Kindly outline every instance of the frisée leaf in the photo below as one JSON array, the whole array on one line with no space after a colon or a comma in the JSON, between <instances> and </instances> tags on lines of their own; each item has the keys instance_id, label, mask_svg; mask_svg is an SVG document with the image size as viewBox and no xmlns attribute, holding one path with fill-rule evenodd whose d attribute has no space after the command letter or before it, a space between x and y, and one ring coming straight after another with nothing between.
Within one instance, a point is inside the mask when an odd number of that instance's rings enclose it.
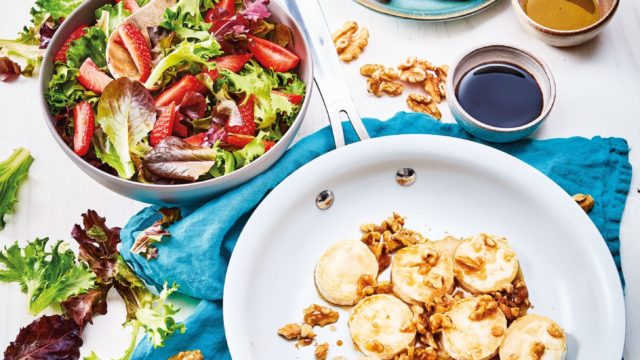
<instances>
[{"instance_id":1,"label":"fris\u00e9e leaf","mask_svg":"<svg viewBox=\"0 0 640 360\"><path fill-rule=\"evenodd\" d=\"M4 215L12 212L17 199L19 187L26 178L30 167L34 160L29 151L23 148L20 148L15 150L7 160L0 162L0 231L5 227Z\"/></svg>"},{"instance_id":2,"label":"fris\u00e9e leaf","mask_svg":"<svg viewBox=\"0 0 640 360\"><path fill-rule=\"evenodd\" d=\"M0 282L15 282L19 284L22 292L26 293L29 301L28 311L34 316L50 306L56 306L71 296L83 293L94 286L95 275L85 266L76 262L74 253L70 250L64 250L60 249L62 241L58 241L48 252L45 248L49 238L41 238L28 243L23 249L16 243L0 252L0 262L3 266L0 270Z\"/></svg>"}]
</instances>

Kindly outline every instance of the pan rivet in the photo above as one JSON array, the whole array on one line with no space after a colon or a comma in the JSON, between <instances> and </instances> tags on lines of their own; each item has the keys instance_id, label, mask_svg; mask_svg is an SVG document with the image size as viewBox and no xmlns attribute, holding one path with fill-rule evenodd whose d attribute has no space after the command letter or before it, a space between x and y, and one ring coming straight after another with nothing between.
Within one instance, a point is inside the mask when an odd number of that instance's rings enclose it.
<instances>
[{"instance_id":1,"label":"pan rivet","mask_svg":"<svg viewBox=\"0 0 640 360\"><path fill-rule=\"evenodd\" d=\"M319 193L316 197L316 205L319 209L323 210L327 210L328 209L333 205L334 199L334 195L332 191L330 190L324 190Z\"/></svg>"},{"instance_id":2,"label":"pan rivet","mask_svg":"<svg viewBox=\"0 0 640 360\"><path fill-rule=\"evenodd\" d=\"M402 168L397 171L396 176L396 182L402 186L409 186L413 184L416 180L416 172L411 168Z\"/></svg>"}]
</instances>

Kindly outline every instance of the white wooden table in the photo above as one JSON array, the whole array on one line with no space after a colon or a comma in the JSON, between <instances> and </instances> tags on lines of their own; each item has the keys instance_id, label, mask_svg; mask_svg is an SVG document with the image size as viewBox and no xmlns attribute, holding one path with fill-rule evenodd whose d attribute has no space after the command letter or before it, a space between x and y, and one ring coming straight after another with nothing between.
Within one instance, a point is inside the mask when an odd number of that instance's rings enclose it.
<instances>
[{"instance_id":1,"label":"white wooden table","mask_svg":"<svg viewBox=\"0 0 640 360\"><path fill-rule=\"evenodd\" d=\"M468 49L486 43L510 43L531 50L547 62L555 77L557 85L557 101L549 120L535 136L541 138L564 137L576 135L590 137L596 135L625 137L632 147L640 146L640 122L637 117L640 94L640 1L623 0L614 19L602 35L590 43L571 49L552 48L528 36L518 24L509 1L503 0L488 10L470 18L447 23L427 23L398 19L378 14L347 0L322 0L330 25L334 29L347 20L356 20L371 31L370 43L360 59L342 68L361 116L386 119L398 111L406 110L405 97L377 99L367 93L365 82L358 72L359 66L366 63L378 63L395 66L409 56L423 57L437 64L448 64ZM24 241L46 236L69 241L72 225L81 221L80 214L90 208L97 210L113 226L121 226L144 205L111 192L87 177L60 151L45 126L36 99L36 80L22 79L12 84L0 84L0 158L6 158L14 148L21 146L30 149L35 159L28 180L21 190L16 214L8 217L8 225L0 234L0 245L6 245L15 240ZM627 339L625 359L640 359L640 267L637 260L640 255L640 195L636 192L639 187L640 151L631 152L631 163L636 166L621 231L623 264L626 280ZM26 312L26 300L16 286L0 285L0 352L14 339L20 326L26 326L32 319ZM125 343L129 335L116 326L123 320L123 307L117 304L85 331L85 350L97 349L107 333L111 344ZM0 12L0 38L12 37L28 20L29 1L14 1ZM316 91L299 136L304 136L327 124L326 115ZM445 123L454 121L445 105L441 106ZM111 354L101 353L104 359Z\"/></svg>"}]
</instances>

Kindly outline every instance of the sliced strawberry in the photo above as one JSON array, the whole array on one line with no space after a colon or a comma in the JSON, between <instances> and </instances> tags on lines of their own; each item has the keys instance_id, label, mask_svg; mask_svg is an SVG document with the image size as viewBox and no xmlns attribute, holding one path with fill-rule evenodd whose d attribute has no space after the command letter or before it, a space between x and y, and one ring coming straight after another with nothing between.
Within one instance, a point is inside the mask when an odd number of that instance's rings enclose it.
<instances>
[{"instance_id":1,"label":"sliced strawberry","mask_svg":"<svg viewBox=\"0 0 640 360\"><path fill-rule=\"evenodd\" d=\"M74 132L74 151L77 155L82 156L86 155L90 147L94 131L95 115L91 104L86 101L82 101L75 106L73 110Z\"/></svg>"},{"instance_id":2,"label":"sliced strawberry","mask_svg":"<svg viewBox=\"0 0 640 360\"><path fill-rule=\"evenodd\" d=\"M129 12L133 14L134 13L140 9L140 7L136 0L116 0L116 3L121 3L119 2L124 1L124 8L128 10Z\"/></svg>"},{"instance_id":3,"label":"sliced strawberry","mask_svg":"<svg viewBox=\"0 0 640 360\"><path fill-rule=\"evenodd\" d=\"M231 146L235 148L241 149L245 147L245 146L256 138L254 136L238 134L229 134L226 139L226 143ZM267 140L262 140L263 144L265 147L265 152L271 149L275 144L275 142Z\"/></svg>"},{"instance_id":4,"label":"sliced strawberry","mask_svg":"<svg viewBox=\"0 0 640 360\"><path fill-rule=\"evenodd\" d=\"M299 105L302 103L303 99L303 95L284 93L279 91L273 90L272 93L280 95L285 97L289 100L288 101L295 105Z\"/></svg>"},{"instance_id":5,"label":"sliced strawberry","mask_svg":"<svg viewBox=\"0 0 640 360\"><path fill-rule=\"evenodd\" d=\"M207 87L193 75L186 75L169 88L159 94L155 101L155 106L167 106L172 102L181 103L184 96L188 91L193 91L204 94L208 91Z\"/></svg>"},{"instance_id":6,"label":"sliced strawberry","mask_svg":"<svg viewBox=\"0 0 640 360\"><path fill-rule=\"evenodd\" d=\"M113 79L105 73L101 71L91 58L87 58L80 67L78 76L77 78L79 83L87 89L98 94L102 93L104 89Z\"/></svg>"},{"instance_id":7,"label":"sliced strawberry","mask_svg":"<svg viewBox=\"0 0 640 360\"><path fill-rule=\"evenodd\" d=\"M218 69L226 69L232 72L236 73L240 71L245 65L254 55L250 54L229 55L218 58L214 60Z\"/></svg>"},{"instance_id":8,"label":"sliced strawberry","mask_svg":"<svg viewBox=\"0 0 640 360\"><path fill-rule=\"evenodd\" d=\"M300 61L300 58L292 52L276 44L264 39L252 35L248 35L250 39L249 45L248 46L249 50L262 65L272 70L280 72L286 72L296 67Z\"/></svg>"},{"instance_id":9,"label":"sliced strawberry","mask_svg":"<svg viewBox=\"0 0 640 360\"><path fill-rule=\"evenodd\" d=\"M231 133L255 136L257 128L256 124L254 120L254 111L255 99L252 94L245 103L238 106L243 124L241 125L236 125L232 126L227 124L225 127L226 133Z\"/></svg>"},{"instance_id":10,"label":"sliced strawberry","mask_svg":"<svg viewBox=\"0 0 640 360\"><path fill-rule=\"evenodd\" d=\"M176 107L174 101L168 106L162 108L161 112L157 119L151 132L149 142L154 147L158 145L162 140L171 135L173 131L176 112Z\"/></svg>"},{"instance_id":11,"label":"sliced strawberry","mask_svg":"<svg viewBox=\"0 0 640 360\"><path fill-rule=\"evenodd\" d=\"M134 62L139 73L139 82L145 82L151 74L152 67L150 47L140 29L132 23L125 23L118 28L118 32L121 38L125 48L126 48Z\"/></svg>"},{"instance_id":12,"label":"sliced strawberry","mask_svg":"<svg viewBox=\"0 0 640 360\"><path fill-rule=\"evenodd\" d=\"M185 139L183 140L186 142L190 144L195 146L199 146L203 144L206 134L207 133L203 132L192 136Z\"/></svg>"},{"instance_id":13,"label":"sliced strawberry","mask_svg":"<svg viewBox=\"0 0 640 360\"><path fill-rule=\"evenodd\" d=\"M214 83L219 77L219 73L217 69L213 69L211 70L205 70L204 73L208 75Z\"/></svg>"},{"instance_id":14,"label":"sliced strawberry","mask_svg":"<svg viewBox=\"0 0 640 360\"><path fill-rule=\"evenodd\" d=\"M81 25L75 30L70 34L56 54L55 59L54 57L54 62L60 62L65 63L67 60L67 52L71 43L76 40L83 36L87 27L86 25Z\"/></svg>"}]
</instances>

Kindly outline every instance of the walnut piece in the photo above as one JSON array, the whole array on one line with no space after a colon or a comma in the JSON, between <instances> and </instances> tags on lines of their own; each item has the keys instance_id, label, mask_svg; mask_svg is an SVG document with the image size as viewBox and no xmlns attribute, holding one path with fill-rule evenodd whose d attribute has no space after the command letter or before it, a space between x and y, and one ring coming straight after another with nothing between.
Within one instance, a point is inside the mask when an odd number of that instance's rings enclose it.
<instances>
[{"instance_id":1,"label":"walnut piece","mask_svg":"<svg viewBox=\"0 0 640 360\"><path fill-rule=\"evenodd\" d=\"M446 83L448 75L449 70L449 66L447 65L441 65L435 69L436 74L441 81L445 83Z\"/></svg>"},{"instance_id":2,"label":"walnut piece","mask_svg":"<svg viewBox=\"0 0 640 360\"><path fill-rule=\"evenodd\" d=\"M386 68L382 65L378 64L366 64L360 67L360 74L363 76L371 77L375 73L384 69Z\"/></svg>"},{"instance_id":3,"label":"walnut piece","mask_svg":"<svg viewBox=\"0 0 640 360\"><path fill-rule=\"evenodd\" d=\"M380 97L385 93L390 96L397 96L401 95L404 90L404 85L396 82L380 80L372 77L367 80L368 87L368 91L378 97Z\"/></svg>"},{"instance_id":4,"label":"walnut piece","mask_svg":"<svg viewBox=\"0 0 640 360\"><path fill-rule=\"evenodd\" d=\"M425 241L424 237L419 233L403 228L404 224L404 218L395 212L392 216L384 220L380 225L370 224L361 225L360 229L362 233L361 241L366 244L376 257L379 265L379 273L384 270L391 264L391 253L399 249L412 244Z\"/></svg>"},{"instance_id":5,"label":"walnut piece","mask_svg":"<svg viewBox=\"0 0 640 360\"><path fill-rule=\"evenodd\" d=\"M509 322L514 320L517 318L526 314L526 310L531 306L528 296L528 289L524 281L520 280L516 280L513 285L499 292L494 293L492 296L498 303L499 308L502 310Z\"/></svg>"},{"instance_id":6,"label":"walnut piece","mask_svg":"<svg viewBox=\"0 0 640 360\"><path fill-rule=\"evenodd\" d=\"M433 100L431 96L415 93L413 93L408 96L407 101L407 105L412 111L419 112L430 115L439 120L443 116Z\"/></svg>"},{"instance_id":7,"label":"walnut piece","mask_svg":"<svg viewBox=\"0 0 640 360\"><path fill-rule=\"evenodd\" d=\"M177 354L169 358L169 360L203 360L204 358L202 352L199 350L195 350L193 351L184 351Z\"/></svg>"},{"instance_id":8,"label":"walnut piece","mask_svg":"<svg viewBox=\"0 0 640 360\"><path fill-rule=\"evenodd\" d=\"M327 307L315 304L312 304L307 308L303 311L304 317L304 323L309 325L313 327L317 325L323 327L328 324L331 324L337 322L339 318L339 313Z\"/></svg>"},{"instance_id":9,"label":"walnut piece","mask_svg":"<svg viewBox=\"0 0 640 360\"><path fill-rule=\"evenodd\" d=\"M329 344L327 343L322 343L317 346L314 353L315 353L315 358L318 360L326 360L328 353L329 348Z\"/></svg>"},{"instance_id":10,"label":"walnut piece","mask_svg":"<svg viewBox=\"0 0 640 360\"><path fill-rule=\"evenodd\" d=\"M285 325L281 328L278 330L278 334L288 340L294 340L300 337L301 333L301 329L300 326L294 323L290 323Z\"/></svg>"},{"instance_id":11,"label":"walnut piece","mask_svg":"<svg viewBox=\"0 0 640 360\"><path fill-rule=\"evenodd\" d=\"M498 311L498 304L491 296L487 295L481 295L479 299L473 312L469 315L469 319L476 321L479 321L489 316Z\"/></svg>"},{"instance_id":12,"label":"walnut piece","mask_svg":"<svg viewBox=\"0 0 640 360\"><path fill-rule=\"evenodd\" d=\"M561 339L562 338L564 337L564 333L562 329L557 325L553 323L547 327L547 331L552 337Z\"/></svg>"},{"instance_id":13,"label":"walnut piece","mask_svg":"<svg viewBox=\"0 0 640 360\"><path fill-rule=\"evenodd\" d=\"M393 292L393 286L391 282L389 281L383 281L379 283L378 284L375 289L375 294L392 294Z\"/></svg>"},{"instance_id":14,"label":"walnut piece","mask_svg":"<svg viewBox=\"0 0 640 360\"><path fill-rule=\"evenodd\" d=\"M311 326L307 324L302 324L301 329L300 335L298 339L298 344L302 346L307 346L311 344L316 336Z\"/></svg>"},{"instance_id":15,"label":"walnut piece","mask_svg":"<svg viewBox=\"0 0 640 360\"><path fill-rule=\"evenodd\" d=\"M493 326L491 330L492 335L496 337L501 337L503 334L504 336L504 329L498 326Z\"/></svg>"},{"instance_id":16,"label":"walnut piece","mask_svg":"<svg viewBox=\"0 0 640 360\"><path fill-rule=\"evenodd\" d=\"M484 263L481 258L474 259L468 256L456 256L453 261L459 266L465 270L465 272L471 273L476 272L482 270Z\"/></svg>"},{"instance_id":17,"label":"walnut piece","mask_svg":"<svg viewBox=\"0 0 640 360\"><path fill-rule=\"evenodd\" d=\"M446 99L446 94L445 83L436 76L431 74L427 74L426 78L425 78L423 83L424 89L433 99L436 103L440 103L445 97Z\"/></svg>"},{"instance_id":18,"label":"walnut piece","mask_svg":"<svg viewBox=\"0 0 640 360\"><path fill-rule=\"evenodd\" d=\"M336 49L339 54L343 52L347 48L350 43L351 36L358 30L358 24L353 21L346 21L339 30L335 31L332 35L332 39L336 48Z\"/></svg>"},{"instance_id":19,"label":"walnut piece","mask_svg":"<svg viewBox=\"0 0 640 360\"><path fill-rule=\"evenodd\" d=\"M429 317L429 327L431 332L434 333L442 329L451 328L453 325L451 320L448 315L440 313L435 313Z\"/></svg>"},{"instance_id":20,"label":"walnut piece","mask_svg":"<svg viewBox=\"0 0 640 360\"><path fill-rule=\"evenodd\" d=\"M545 351L545 346L543 343L539 342L534 342L531 347L530 351L530 355L531 355L533 359L537 360L541 359Z\"/></svg>"},{"instance_id":21,"label":"walnut piece","mask_svg":"<svg viewBox=\"0 0 640 360\"><path fill-rule=\"evenodd\" d=\"M364 346L365 350L377 353L382 353L384 350L384 346L381 342L377 340L367 342Z\"/></svg>"},{"instance_id":22,"label":"walnut piece","mask_svg":"<svg viewBox=\"0 0 640 360\"><path fill-rule=\"evenodd\" d=\"M357 290L357 294L361 297L365 297L371 295L375 292L375 288L377 285L376 279L370 275L363 275L358 279Z\"/></svg>"},{"instance_id":23,"label":"walnut piece","mask_svg":"<svg viewBox=\"0 0 640 360\"><path fill-rule=\"evenodd\" d=\"M399 354L394 357L393 360L437 360L441 359L435 349L431 347L421 347L409 346L406 350Z\"/></svg>"},{"instance_id":24,"label":"walnut piece","mask_svg":"<svg viewBox=\"0 0 640 360\"><path fill-rule=\"evenodd\" d=\"M369 32L364 26L360 28L356 22L352 21L348 21L338 30L332 34L333 41L340 59L343 61L348 62L357 58L368 44Z\"/></svg>"},{"instance_id":25,"label":"walnut piece","mask_svg":"<svg viewBox=\"0 0 640 360\"><path fill-rule=\"evenodd\" d=\"M595 203L594 199L591 195L579 193L575 195L573 195L573 198L587 214L588 213L593 209Z\"/></svg>"}]
</instances>

